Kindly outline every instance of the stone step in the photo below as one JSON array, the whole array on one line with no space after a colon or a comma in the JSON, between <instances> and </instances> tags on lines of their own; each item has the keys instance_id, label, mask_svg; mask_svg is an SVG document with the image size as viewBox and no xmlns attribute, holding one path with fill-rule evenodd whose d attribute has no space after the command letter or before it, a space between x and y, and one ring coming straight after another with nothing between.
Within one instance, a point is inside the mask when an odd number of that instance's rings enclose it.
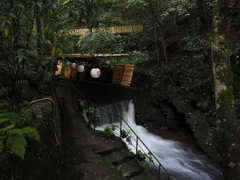
<instances>
[{"instance_id":1,"label":"stone step","mask_svg":"<svg viewBox=\"0 0 240 180\"><path fill-rule=\"evenodd\" d=\"M149 174L146 174L142 172L142 173L139 174L135 176L129 178L129 179L134 180L155 180L157 179L153 177L148 175Z\"/></svg>"},{"instance_id":2,"label":"stone step","mask_svg":"<svg viewBox=\"0 0 240 180\"><path fill-rule=\"evenodd\" d=\"M131 159L133 160L126 161L125 163L118 165L117 169L122 171L123 175L126 175L127 178L133 177L142 173L143 171L143 167L139 165L135 159Z\"/></svg>"},{"instance_id":3,"label":"stone step","mask_svg":"<svg viewBox=\"0 0 240 180\"><path fill-rule=\"evenodd\" d=\"M134 159L135 158L135 154L131 152L126 148L125 148L118 150L108 154L106 154L102 156L104 160L110 162L114 165L118 165L123 163L131 159Z\"/></svg>"},{"instance_id":4,"label":"stone step","mask_svg":"<svg viewBox=\"0 0 240 180\"><path fill-rule=\"evenodd\" d=\"M102 147L103 148L97 148L93 150L96 154L100 154L102 156L113 153L113 152L121 150L123 147L121 144L120 146L107 148L106 146L106 148Z\"/></svg>"}]
</instances>

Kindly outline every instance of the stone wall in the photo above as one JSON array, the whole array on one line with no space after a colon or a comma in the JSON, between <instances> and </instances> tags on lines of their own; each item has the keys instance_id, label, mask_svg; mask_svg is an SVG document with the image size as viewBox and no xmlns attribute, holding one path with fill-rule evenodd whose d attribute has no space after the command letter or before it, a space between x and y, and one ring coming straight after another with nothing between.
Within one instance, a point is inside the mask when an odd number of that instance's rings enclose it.
<instances>
[{"instance_id":1,"label":"stone wall","mask_svg":"<svg viewBox=\"0 0 240 180\"><path fill-rule=\"evenodd\" d=\"M5 168L1 170L0 175L1 173L0 179L31 179L35 180L42 179L47 179L51 180L58 179L58 168L60 149L60 138L60 120L58 103L58 99L56 95L55 85L53 85L53 77L49 71L50 63L49 61L44 61L39 64L32 63L26 66L24 80L23 78L22 100L21 104L24 106L28 106L33 108L33 111L39 123L38 130L40 134L40 140L39 142L29 139L27 139L28 146L25 154L24 159L10 154L4 154L0 156L0 166ZM7 93L4 87L0 84L0 98L3 99L6 97Z\"/></svg>"}]
</instances>

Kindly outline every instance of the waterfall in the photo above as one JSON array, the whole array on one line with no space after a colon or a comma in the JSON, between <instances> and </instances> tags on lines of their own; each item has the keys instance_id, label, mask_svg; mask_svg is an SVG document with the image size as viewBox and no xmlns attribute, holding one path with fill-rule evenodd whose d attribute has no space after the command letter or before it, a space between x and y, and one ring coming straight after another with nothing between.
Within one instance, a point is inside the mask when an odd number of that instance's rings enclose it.
<instances>
[{"instance_id":1,"label":"waterfall","mask_svg":"<svg viewBox=\"0 0 240 180\"><path fill-rule=\"evenodd\" d=\"M137 135L160 162L164 167L167 171L170 176L170 179L177 180L224 180L221 170L204 155L200 153L196 153L192 148L180 142L172 140L166 140L161 137L151 133L145 128L141 126L135 125L135 116L134 103L127 101L103 107L98 111L104 121L99 121L98 125L98 129L102 130L102 127L111 124L119 125L120 118L109 116L104 112L108 112L112 114L116 114L122 117ZM130 143L125 140L130 150L134 152L132 143ZM115 133L119 136L120 131ZM122 126L127 130L126 126ZM133 137L134 140L136 137Z\"/></svg>"}]
</instances>

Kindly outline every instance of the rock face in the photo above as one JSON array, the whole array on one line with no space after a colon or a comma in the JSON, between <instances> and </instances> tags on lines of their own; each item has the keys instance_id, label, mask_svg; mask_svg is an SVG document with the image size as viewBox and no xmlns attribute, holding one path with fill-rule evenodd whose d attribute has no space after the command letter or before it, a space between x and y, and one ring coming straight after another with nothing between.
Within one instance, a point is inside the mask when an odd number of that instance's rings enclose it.
<instances>
[{"instance_id":1,"label":"rock face","mask_svg":"<svg viewBox=\"0 0 240 180\"><path fill-rule=\"evenodd\" d=\"M56 106L57 99L55 92L52 88L52 75L47 71L50 63L48 60L48 62L44 62L40 65L32 63L24 67L24 75L23 79L19 79L16 84L21 86L22 88L21 105L25 107L31 107L37 119L39 124L38 129L40 136L40 140L39 142L31 140L31 139L27 141L28 145L24 158L24 160L18 157L14 156L10 154L4 160L1 153L0 164L4 166L6 171L1 170L0 176L4 179L11 179L17 174L17 178L24 179L29 179L30 177L33 179L56 179L57 175L58 166L58 162L60 146L59 116L57 116L57 112L58 106ZM2 99L6 98L7 94L7 88L11 87L11 81L6 80L5 87L0 83L0 98ZM14 172L11 170L14 169Z\"/></svg>"},{"instance_id":2,"label":"rock face","mask_svg":"<svg viewBox=\"0 0 240 180\"><path fill-rule=\"evenodd\" d=\"M215 120L214 115L210 114L202 113L201 109L193 107L188 103L183 98L177 91L173 89L169 89L169 86L165 84L161 84L159 91L152 92L147 96L143 95L145 91L141 92L135 98L135 109L137 116L136 123L140 125L153 127L166 128L172 130L183 130L192 131L196 140L205 153L215 161L221 164L222 161L218 147L214 139L214 131L213 127Z\"/></svg>"}]
</instances>

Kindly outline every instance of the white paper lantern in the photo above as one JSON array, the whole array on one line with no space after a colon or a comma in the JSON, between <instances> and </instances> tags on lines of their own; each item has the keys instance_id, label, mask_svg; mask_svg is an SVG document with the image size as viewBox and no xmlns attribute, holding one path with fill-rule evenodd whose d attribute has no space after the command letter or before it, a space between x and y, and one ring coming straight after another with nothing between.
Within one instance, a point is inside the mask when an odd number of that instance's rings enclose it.
<instances>
[{"instance_id":1,"label":"white paper lantern","mask_svg":"<svg viewBox=\"0 0 240 180\"><path fill-rule=\"evenodd\" d=\"M84 66L83 65L79 65L78 68L78 72L84 72Z\"/></svg>"},{"instance_id":2,"label":"white paper lantern","mask_svg":"<svg viewBox=\"0 0 240 180\"><path fill-rule=\"evenodd\" d=\"M71 68L75 68L76 63L72 63L71 66Z\"/></svg>"},{"instance_id":3,"label":"white paper lantern","mask_svg":"<svg viewBox=\"0 0 240 180\"><path fill-rule=\"evenodd\" d=\"M99 68L93 68L90 73L93 78L99 78L101 74L101 72Z\"/></svg>"}]
</instances>

